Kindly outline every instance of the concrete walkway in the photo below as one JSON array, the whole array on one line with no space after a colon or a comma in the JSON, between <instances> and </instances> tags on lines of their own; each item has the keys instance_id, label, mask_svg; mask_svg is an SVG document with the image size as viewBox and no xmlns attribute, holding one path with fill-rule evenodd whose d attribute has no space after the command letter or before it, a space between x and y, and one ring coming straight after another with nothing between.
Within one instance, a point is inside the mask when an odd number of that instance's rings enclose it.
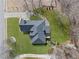
<instances>
[{"instance_id":1,"label":"concrete walkway","mask_svg":"<svg viewBox=\"0 0 79 59\"><path fill-rule=\"evenodd\" d=\"M14 58L17 59L21 59L29 57L31 58L35 58L46 59L50 59L50 56L47 54L24 54L20 55Z\"/></svg>"}]
</instances>

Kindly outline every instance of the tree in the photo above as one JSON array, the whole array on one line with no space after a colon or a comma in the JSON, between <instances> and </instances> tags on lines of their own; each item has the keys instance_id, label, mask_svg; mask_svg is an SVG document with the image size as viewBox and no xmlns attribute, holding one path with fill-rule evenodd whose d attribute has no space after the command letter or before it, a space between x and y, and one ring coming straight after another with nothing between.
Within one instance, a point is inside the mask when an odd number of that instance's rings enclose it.
<instances>
[{"instance_id":1,"label":"tree","mask_svg":"<svg viewBox=\"0 0 79 59\"><path fill-rule=\"evenodd\" d=\"M75 45L78 44L76 42L78 41L74 41L79 39L79 38L76 37L79 36L79 32L78 34L79 30L79 7L78 9L79 5L79 0L60 0L60 2L62 9L63 13L64 13L69 17L70 23L70 32L71 40L73 40ZM74 38L73 39L73 37L74 37Z\"/></svg>"},{"instance_id":2,"label":"tree","mask_svg":"<svg viewBox=\"0 0 79 59\"><path fill-rule=\"evenodd\" d=\"M42 5L42 0L39 0L39 7L43 6Z\"/></svg>"},{"instance_id":3,"label":"tree","mask_svg":"<svg viewBox=\"0 0 79 59\"><path fill-rule=\"evenodd\" d=\"M32 9L35 9L35 6L33 0L31 0L32 5Z\"/></svg>"},{"instance_id":4,"label":"tree","mask_svg":"<svg viewBox=\"0 0 79 59\"><path fill-rule=\"evenodd\" d=\"M26 0L24 0L25 4L24 6L25 10L29 10L29 8Z\"/></svg>"}]
</instances>

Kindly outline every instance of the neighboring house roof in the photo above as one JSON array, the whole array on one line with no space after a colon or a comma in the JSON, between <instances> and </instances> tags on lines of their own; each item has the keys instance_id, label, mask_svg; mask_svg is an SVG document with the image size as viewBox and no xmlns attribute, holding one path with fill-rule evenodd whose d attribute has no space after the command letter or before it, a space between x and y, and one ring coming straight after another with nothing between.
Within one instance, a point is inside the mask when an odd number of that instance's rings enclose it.
<instances>
[{"instance_id":1,"label":"neighboring house roof","mask_svg":"<svg viewBox=\"0 0 79 59\"><path fill-rule=\"evenodd\" d=\"M43 32L46 31L46 33L50 33L49 29L50 28L46 26L45 21L46 20L21 20L20 23L20 28L22 32L29 32L29 34L32 40L32 44L46 44L46 34Z\"/></svg>"}]
</instances>

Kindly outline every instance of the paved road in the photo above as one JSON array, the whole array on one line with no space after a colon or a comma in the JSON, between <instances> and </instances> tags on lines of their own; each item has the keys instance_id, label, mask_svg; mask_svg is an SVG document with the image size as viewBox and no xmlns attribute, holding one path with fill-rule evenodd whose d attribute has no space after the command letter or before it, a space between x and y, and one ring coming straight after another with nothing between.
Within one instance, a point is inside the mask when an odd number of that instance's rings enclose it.
<instances>
[{"instance_id":1,"label":"paved road","mask_svg":"<svg viewBox=\"0 0 79 59\"><path fill-rule=\"evenodd\" d=\"M0 0L0 59L7 59L7 55L9 55L4 51L7 51L5 44L5 34L6 36L5 32L6 33L5 29L7 28L5 26L6 22L5 24L4 13L4 1L6 0Z\"/></svg>"}]
</instances>

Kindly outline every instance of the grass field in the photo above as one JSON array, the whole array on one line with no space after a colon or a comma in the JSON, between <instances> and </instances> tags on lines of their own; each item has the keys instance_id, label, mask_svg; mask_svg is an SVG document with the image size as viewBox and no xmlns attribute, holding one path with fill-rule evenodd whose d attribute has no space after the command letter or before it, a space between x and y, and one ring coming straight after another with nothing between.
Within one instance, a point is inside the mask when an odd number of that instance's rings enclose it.
<instances>
[{"instance_id":1,"label":"grass field","mask_svg":"<svg viewBox=\"0 0 79 59\"><path fill-rule=\"evenodd\" d=\"M30 19L33 20L41 20L41 18L40 17L36 15L37 16L31 16Z\"/></svg>"},{"instance_id":2,"label":"grass field","mask_svg":"<svg viewBox=\"0 0 79 59\"><path fill-rule=\"evenodd\" d=\"M48 10L40 8L37 9L33 11L36 13L38 13L46 17L48 20L50 24L51 32L51 40L54 41L58 42L60 44L64 42L69 39L69 21L67 17L59 14L60 13L54 10ZM61 17L60 18L60 16L61 16Z\"/></svg>"},{"instance_id":3,"label":"grass field","mask_svg":"<svg viewBox=\"0 0 79 59\"><path fill-rule=\"evenodd\" d=\"M31 44L31 40L28 34L23 34L25 33L20 32L19 27L18 18L8 18L7 21L7 28L8 38L11 38L9 37L14 36L16 39L17 40L16 43L15 52L18 54L29 53L33 54L31 53L39 54L37 53L42 54L48 53L49 46L48 45L44 45L40 46L42 45L37 45L35 46Z\"/></svg>"},{"instance_id":4,"label":"grass field","mask_svg":"<svg viewBox=\"0 0 79 59\"><path fill-rule=\"evenodd\" d=\"M17 40L15 50L17 54L30 53L32 53L39 54L37 53L42 54L48 53L48 49L50 48L49 44L45 46L46 45L41 46L39 45L35 46L31 44L31 40L28 34L27 35L21 32L20 33L19 27L18 18L8 18L7 21L7 26L8 38L12 36L14 36L16 39ZM62 16L64 17L61 17L61 21L57 16L59 14L57 14L53 11L42 10L42 12L38 12L41 14L46 17L47 17L48 20L50 24L51 32L51 40L54 41L58 42L60 44L64 42L69 39L68 30L69 32L69 23L66 17ZM34 19L35 19L35 17L31 17ZM40 11L39 9L38 11Z\"/></svg>"}]
</instances>

